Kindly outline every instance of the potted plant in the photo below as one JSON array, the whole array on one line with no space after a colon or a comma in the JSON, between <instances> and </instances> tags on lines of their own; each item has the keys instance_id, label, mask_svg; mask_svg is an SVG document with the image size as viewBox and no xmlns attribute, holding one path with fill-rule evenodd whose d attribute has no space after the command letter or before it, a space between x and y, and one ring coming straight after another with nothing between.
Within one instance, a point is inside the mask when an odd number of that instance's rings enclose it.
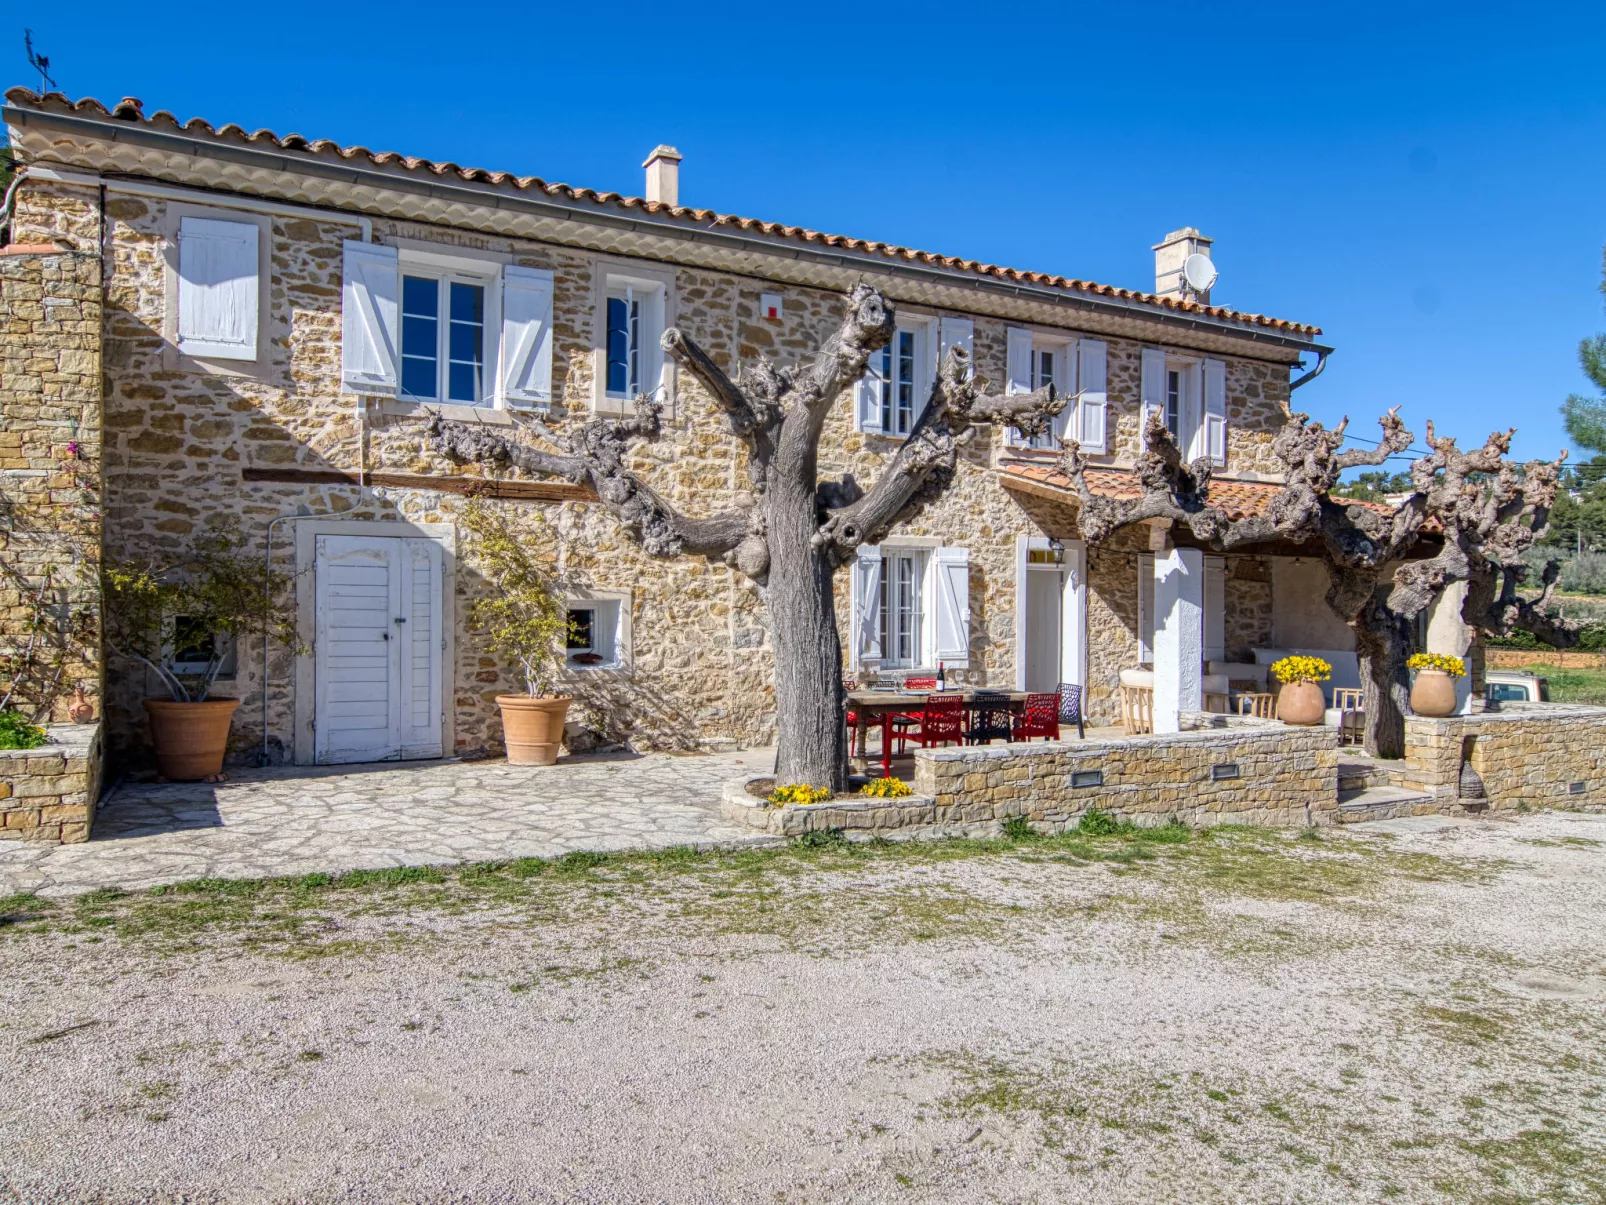
<instances>
[{"instance_id":1,"label":"potted plant","mask_svg":"<svg viewBox=\"0 0 1606 1205\"><path fill-rule=\"evenodd\" d=\"M1320 684L1331 677L1331 665L1321 658L1304 655L1293 655L1276 661L1271 668L1273 674L1283 685L1278 697L1278 716L1284 723L1300 726L1313 726L1322 723L1325 713L1325 697Z\"/></svg>"},{"instance_id":2,"label":"potted plant","mask_svg":"<svg viewBox=\"0 0 1606 1205\"><path fill-rule=\"evenodd\" d=\"M230 656L225 637L232 636L237 647L247 636L274 638L298 648L294 611L278 600L291 581L289 575L274 572L259 558L242 553L240 537L225 528L205 538L189 558L167 562L151 559L106 562L102 569L107 645L115 655L143 664L165 687L166 696L144 699L159 775L172 781L219 780L237 698L210 698L213 686Z\"/></svg>"},{"instance_id":3,"label":"potted plant","mask_svg":"<svg viewBox=\"0 0 1606 1205\"><path fill-rule=\"evenodd\" d=\"M495 696L501 712L508 762L518 764L551 765L557 760L572 696L556 694L558 673L565 663L569 623L568 612L544 564L532 554L532 549L553 542L539 539L540 519L532 530L515 536L504 517L473 501L460 512L460 525L477 538L475 561L492 590L469 604L469 620L483 632L491 650L517 663L525 684L525 694Z\"/></svg>"},{"instance_id":4,"label":"potted plant","mask_svg":"<svg viewBox=\"0 0 1606 1205\"><path fill-rule=\"evenodd\" d=\"M1410 706L1415 715L1433 718L1444 718L1453 715L1457 709L1458 703L1455 680L1465 675L1465 666L1461 658L1449 655L1421 652L1407 658L1407 668L1415 672L1416 676L1410 692Z\"/></svg>"}]
</instances>

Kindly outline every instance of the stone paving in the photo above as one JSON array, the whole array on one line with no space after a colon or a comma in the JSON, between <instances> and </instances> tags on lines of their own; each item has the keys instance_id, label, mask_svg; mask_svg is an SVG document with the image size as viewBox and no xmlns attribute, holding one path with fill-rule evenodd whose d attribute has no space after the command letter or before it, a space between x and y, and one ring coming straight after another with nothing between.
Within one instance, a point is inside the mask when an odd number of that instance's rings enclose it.
<instances>
[{"instance_id":1,"label":"stone paving","mask_svg":"<svg viewBox=\"0 0 1606 1205\"><path fill-rule=\"evenodd\" d=\"M222 785L125 783L104 797L89 843L64 846L11 842L0 845L0 897L17 891L62 896L101 887L141 888L201 877L237 878L560 855L572 851L768 843L774 840L719 816L720 788L729 778L773 766L773 749L699 756L603 755L567 758L553 767L511 766L502 761L389 763L336 767L292 767L233 771Z\"/></svg>"}]
</instances>

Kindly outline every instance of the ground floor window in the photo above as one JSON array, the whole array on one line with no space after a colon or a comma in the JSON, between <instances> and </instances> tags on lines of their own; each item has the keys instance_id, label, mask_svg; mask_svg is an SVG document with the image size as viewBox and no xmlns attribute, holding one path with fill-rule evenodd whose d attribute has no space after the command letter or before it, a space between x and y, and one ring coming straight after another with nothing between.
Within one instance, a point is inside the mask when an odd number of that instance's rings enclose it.
<instances>
[{"instance_id":1,"label":"ground floor window","mask_svg":"<svg viewBox=\"0 0 1606 1205\"><path fill-rule=\"evenodd\" d=\"M571 599L567 604L568 631L567 638L567 659L570 666L576 668L616 668L621 664L623 643L621 632L622 600L615 598Z\"/></svg>"},{"instance_id":2,"label":"ground floor window","mask_svg":"<svg viewBox=\"0 0 1606 1205\"><path fill-rule=\"evenodd\" d=\"M910 667L919 663L923 649L925 553L916 551L886 551L883 556L880 589L880 646L883 651L882 664L887 667Z\"/></svg>"}]
</instances>

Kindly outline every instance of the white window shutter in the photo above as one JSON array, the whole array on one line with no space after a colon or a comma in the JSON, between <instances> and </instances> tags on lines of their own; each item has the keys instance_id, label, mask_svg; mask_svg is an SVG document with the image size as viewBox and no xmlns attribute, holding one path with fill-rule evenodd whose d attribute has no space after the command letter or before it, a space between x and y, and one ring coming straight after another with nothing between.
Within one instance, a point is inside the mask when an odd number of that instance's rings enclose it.
<instances>
[{"instance_id":1,"label":"white window shutter","mask_svg":"<svg viewBox=\"0 0 1606 1205\"><path fill-rule=\"evenodd\" d=\"M1065 402L1065 406L1053 420L1052 433L1057 443L1069 438L1079 438L1080 424L1078 415L1079 405L1077 400L1079 351L1077 341L1072 341L1056 349L1054 380L1056 397Z\"/></svg>"},{"instance_id":2,"label":"white window shutter","mask_svg":"<svg viewBox=\"0 0 1606 1205\"><path fill-rule=\"evenodd\" d=\"M946 361L948 352L953 347L962 347L968 358L967 379L974 375L974 324L969 318L943 317L940 321L939 352L937 361L939 370Z\"/></svg>"},{"instance_id":3,"label":"white window shutter","mask_svg":"<svg viewBox=\"0 0 1606 1205\"><path fill-rule=\"evenodd\" d=\"M1108 449L1107 344L1102 340L1082 339L1078 346L1078 376L1080 427L1079 439L1084 453L1106 453Z\"/></svg>"},{"instance_id":4,"label":"white window shutter","mask_svg":"<svg viewBox=\"0 0 1606 1205\"><path fill-rule=\"evenodd\" d=\"M1203 600L1203 656L1205 661L1225 661L1225 568L1224 557L1204 557Z\"/></svg>"},{"instance_id":5,"label":"white window shutter","mask_svg":"<svg viewBox=\"0 0 1606 1205\"><path fill-rule=\"evenodd\" d=\"M1155 594L1154 571L1154 558L1152 554L1143 554L1138 557L1138 629L1139 659L1140 664L1152 665L1154 640L1154 600Z\"/></svg>"},{"instance_id":6,"label":"white window shutter","mask_svg":"<svg viewBox=\"0 0 1606 1205\"><path fill-rule=\"evenodd\" d=\"M1142 352L1141 377L1142 398L1139 418L1138 451L1140 455L1146 450L1143 433L1147 428L1150 414L1156 410L1164 414L1166 386L1166 362L1165 353L1157 349L1144 348Z\"/></svg>"},{"instance_id":7,"label":"white window shutter","mask_svg":"<svg viewBox=\"0 0 1606 1205\"><path fill-rule=\"evenodd\" d=\"M184 216L180 222L178 256L178 348L185 355L218 359L257 360L259 313L259 226L255 223Z\"/></svg>"},{"instance_id":8,"label":"white window shutter","mask_svg":"<svg viewBox=\"0 0 1606 1205\"><path fill-rule=\"evenodd\" d=\"M948 666L968 667L970 643L969 564L968 547L943 547L936 550L934 561L934 659Z\"/></svg>"},{"instance_id":9,"label":"white window shutter","mask_svg":"<svg viewBox=\"0 0 1606 1205\"><path fill-rule=\"evenodd\" d=\"M399 262L396 248L348 240L343 245L342 381L347 390L361 394L394 396L397 391Z\"/></svg>"},{"instance_id":10,"label":"white window shutter","mask_svg":"<svg viewBox=\"0 0 1606 1205\"><path fill-rule=\"evenodd\" d=\"M1032 336L1028 330L1012 327L1006 331L1006 393L1011 394L1027 393L1031 391L1032 363ZM1025 446L1028 442L1014 427L1008 427L1005 431L1006 446Z\"/></svg>"},{"instance_id":11,"label":"white window shutter","mask_svg":"<svg viewBox=\"0 0 1606 1205\"><path fill-rule=\"evenodd\" d=\"M879 546L861 545L857 551L850 592L851 628L850 664L856 669L870 661L877 662L881 659L879 609L882 560Z\"/></svg>"},{"instance_id":12,"label":"white window shutter","mask_svg":"<svg viewBox=\"0 0 1606 1205\"><path fill-rule=\"evenodd\" d=\"M549 409L552 402L552 350L553 274L550 270L529 268L509 264L502 270L502 330L498 401L503 406Z\"/></svg>"},{"instance_id":13,"label":"white window shutter","mask_svg":"<svg viewBox=\"0 0 1606 1205\"><path fill-rule=\"evenodd\" d=\"M855 383L854 400L856 427L860 431L878 434L882 432L881 383L875 374L874 363L881 357L879 351L872 356L872 367Z\"/></svg>"},{"instance_id":14,"label":"white window shutter","mask_svg":"<svg viewBox=\"0 0 1606 1205\"><path fill-rule=\"evenodd\" d=\"M1203 367L1204 391L1204 428L1203 451L1217 466L1225 466L1227 445L1226 367L1223 361L1215 359L1205 359Z\"/></svg>"}]
</instances>

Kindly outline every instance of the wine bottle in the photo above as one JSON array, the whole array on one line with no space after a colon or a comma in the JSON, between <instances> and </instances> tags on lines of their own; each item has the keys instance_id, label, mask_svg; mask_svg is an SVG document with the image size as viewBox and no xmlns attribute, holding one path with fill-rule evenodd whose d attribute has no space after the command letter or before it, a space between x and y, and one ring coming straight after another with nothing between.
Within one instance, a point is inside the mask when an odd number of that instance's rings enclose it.
<instances>
[{"instance_id":1,"label":"wine bottle","mask_svg":"<svg viewBox=\"0 0 1606 1205\"><path fill-rule=\"evenodd\" d=\"M937 678L937 684L939 691L946 689L946 682L945 669L943 663L939 661L939 668Z\"/></svg>"}]
</instances>

